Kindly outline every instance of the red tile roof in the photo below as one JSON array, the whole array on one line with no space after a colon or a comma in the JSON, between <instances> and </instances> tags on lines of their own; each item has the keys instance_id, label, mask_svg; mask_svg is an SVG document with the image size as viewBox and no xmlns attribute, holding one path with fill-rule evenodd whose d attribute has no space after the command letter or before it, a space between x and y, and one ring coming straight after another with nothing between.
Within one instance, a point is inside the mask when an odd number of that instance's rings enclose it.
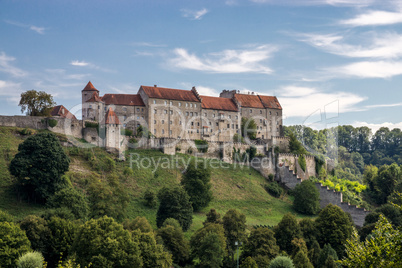
<instances>
[{"instance_id":1,"label":"red tile roof","mask_svg":"<svg viewBox=\"0 0 402 268\"><path fill-rule=\"evenodd\" d=\"M217 97L204 96L200 96L202 100L202 101L201 105L203 109L226 110L224 111L238 111L236 104L231 100L233 99Z\"/></svg>"},{"instance_id":2,"label":"red tile roof","mask_svg":"<svg viewBox=\"0 0 402 268\"><path fill-rule=\"evenodd\" d=\"M58 116L62 118L75 119L76 121L76 117L71 113L62 105L54 106L51 112L51 116Z\"/></svg>"},{"instance_id":3,"label":"red tile roof","mask_svg":"<svg viewBox=\"0 0 402 268\"><path fill-rule=\"evenodd\" d=\"M94 92L91 98L85 102L103 102L101 98L99 97L98 92Z\"/></svg>"},{"instance_id":4,"label":"red tile roof","mask_svg":"<svg viewBox=\"0 0 402 268\"><path fill-rule=\"evenodd\" d=\"M117 116L111 107L110 107L107 112L105 116L106 120L105 119L105 124L116 124L120 125L121 124Z\"/></svg>"},{"instance_id":5,"label":"red tile roof","mask_svg":"<svg viewBox=\"0 0 402 268\"><path fill-rule=\"evenodd\" d=\"M190 90L185 90L166 88L159 87L141 86L141 87L148 96L150 98L164 99L173 100L189 101L194 102L200 102L194 93Z\"/></svg>"},{"instance_id":6,"label":"red tile roof","mask_svg":"<svg viewBox=\"0 0 402 268\"><path fill-rule=\"evenodd\" d=\"M277 109L283 110L278 100L275 96L267 96L257 95L260 97L261 101L266 108Z\"/></svg>"},{"instance_id":7,"label":"red tile roof","mask_svg":"<svg viewBox=\"0 0 402 268\"><path fill-rule=\"evenodd\" d=\"M89 81L87 85L86 86L82 91L98 91L98 92L100 91L96 89L90 81Z\"/></svg>"},{"instance_id":8,"label":"red tile roof","mask_svg":"<svg viewBox=\"0 0 402 268\"><path fill-rule=\"evenodd\" d=\"M102 101L107 105L113 104L118 105L137 106L145 106L139 94L106 94L102 97Z\"/></svg>"},{"instance_id":9,"label":"red tile roof","mask_svg":"<svg viewBox=\"0 0 402 268\"><path fill-rule=\"evenodd\" d=\"M240 94L236 94L234 95L242 107L257 108L264 108L264 106L261 101L259 97L256 95Z\"/></svg>"}]
</instances>

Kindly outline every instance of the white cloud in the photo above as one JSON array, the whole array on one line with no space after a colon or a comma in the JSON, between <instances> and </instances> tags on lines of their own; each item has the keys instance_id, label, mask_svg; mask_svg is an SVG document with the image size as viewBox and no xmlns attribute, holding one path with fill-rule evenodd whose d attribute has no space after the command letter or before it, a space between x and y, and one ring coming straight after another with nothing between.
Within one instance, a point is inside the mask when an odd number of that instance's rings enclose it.
<instances>
[{"instance_id":1,"label":"white cloud","mask_svg":"<svg viewBox=\"0 0 402 268\"><path fill-rule=\"evenodd\" d=\"M199 57L194 54L190 54L186 49L178 48L174 50L175 57L169 60L169 64L181 69L187 69L210 72L217 73L260 73L269 74L274 71L272 69L260 63L270 58L272 54L277 49L274 47L265 45L246 50L225 50L220 52L203 55Z\"/></svg>"},{"instance_id":2,"label":"white cloud","mask_svg":"<svg viewBox=\"0 0 402 268\"><path fill-rule=\"evenodd\" d=\"M304 34L301 40L302 41L330 53L343 56L355 58L395 58L402 57L402 35L394 33L383 33L370 38L370 40L364 41L365 37L360 37L360 43L368 43L368 45L352 45L342 42L345 37L338 35L332 35Z\"/></svg>"},{"instance_id":3,"label":"white cloud","mask_svg":"<svg viewBox=\"0 0 402 268\"><path fill-rule=\"evenodd\" d=\"M367 98L348 92L324 92L314 88L294 86L285 86L279 90L278 99L282 106L287 108L284 111L286 117L303 117L308 118L319 110L331 114L335 114L362 110L356 106ZM339 105L331 105L335 102L339 102Z\"/></svg>"},{"instance_id":4,"label":"white cloud","mask_svg":"<svg viewBox=\"0 0 402 268\"><path fill-rule=\"evenodd\" d=\"M200 10L193 10L183 9L181 10L183 17L189 18L193 20L200 20L203 16L209 12L206 8L204 8Z\"/></svg>"},{"instance_id":5,"label":"white cloud","mask_svg":"<svg viewBox=\"0 0 402 268\"><path fill-rule=\"evenodd\" d=\"M14 103L17 106L20 100L20 94L22 93L21 84L22 83L16 83L16 82L0 80L0 96L1 96L5 97L7 101Z\"/></svg>"},{"instance_id":6,"label":"white cloud","mask_svg":"<svg viewBox=\"0 0 402 268\"><path fill-rule=\"evenodd\" d=\"M13 76L17 77L21 77L26 75L26 72L18 68L11 65L10 63L16 60L14 59L16 58L8 56L3 52L1 52L0 57L0 72L3 72L11 74Z\"/></svg>"},{"instance_id":7,"label":"white cloud","mask_svg":"<svg viewBox=\"0 0 402 268\"><path fill-rule=\"evenodd\" d=\"M208 87L201 86L197 86L196 88L198 93L201 95L217 97L219 96L219 92L216 89Z\"/></svg>"},{"instance_id":8,"label":"white cloud","mask_svg":"<svg viewBox=\"0 0 402 268\"><path fill-rule=\"evenodd\" d=\"M364 61L360 62L352 63L347 65L328 68L326 70L337 76L353 76L361 78L388 78L402 74L402 62L373 61Z\"/></svg>"},{"instance_id":9,"label":"white cloud","mask_svg":"<svg viewBox=\"0 0 402 268\"><path fill-rule=\"evenodd\" d=\"M73 62L72 60L70 64L74 66L88 66L89 64L88 62L75 60Z\"/></svg>"},{"instance_id":10,"label":"white cloud","mask_svg":"<svg viewBox=\"0 0 402 268\"><path fill-rule=\"evenodd\" d=\"M351 124L355 127L359 127L366 126L371 129L373 134L379 129L382 127L387 127L391 130L395 128L398 128L402 130L402 122L393 123L389 122L380 123L376 124L377 123L371 123L360 121L356 121Z\"/></svg>"},{"instance_id":11,"label":"white cloud","mask_svg":"<svg viewBox=\"0 0 402 268\"><path fill-rule=\"evenodd\" d=\"M8 24L13 25L18 27L25 28L29 29L39 34L45 34L45 29L44 27L40 27L33 25L24 24L19 22L7 20L3 20Z\"/></svg>"},{"instance_id":12,"label":"white cloud","mask_svg":"<svg viewBox=\"0 0 402 268\"><path fill-rule=\"evenodd\" d=\"M398 102L400 103L383 104L369 105L366 106L367 109L377 108L381 108L396 107L402 106L402 102Z\"/></svg>"},{"instance_id":13,"label":"white cloud","mask_svg":"<svg viewBox=\"0 0 402 268\"><path fill-rule=\"evenodd\" d=\"M340 23L345 25L356 26L363 26L384 25L388 25L393 24L402 23L402 12L398 12L380 11L373 10L371 11L366 12L368 13L361 14L351 19L341 21Z\"/></svg>"}]
</instances>

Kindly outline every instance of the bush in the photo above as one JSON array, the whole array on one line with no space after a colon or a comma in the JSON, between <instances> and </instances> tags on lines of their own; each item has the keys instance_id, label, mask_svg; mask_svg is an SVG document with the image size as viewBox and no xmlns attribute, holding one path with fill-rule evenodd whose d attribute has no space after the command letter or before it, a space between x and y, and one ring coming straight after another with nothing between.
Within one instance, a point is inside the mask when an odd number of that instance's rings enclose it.
<instances>
[{"instance_id":1,"label":"bush","mask_svg":"<svg viewBox=\"0 0 402 268\"><path fill-rule=\"evenodd\" d=\"M265 190L270 194L275 197L278 198L280 197L283 191L283 190L279 185L278 183L274 182L273 182L264 186Z\"/></svg>"},{"instance_id":2,"label":"bush","mask_svg":"<svg viewBox=\"0 0 402 268\"><path fill-rule=\"evenodd\" d=\"M155 193L149 190L146 190L144 194L145 205L148 207L153 208L155 208L157 204L157 198Z\"/></svg>"},{"instance_id":3,"label":"bush","mask_svg":"<svg viewBox=\"0 0 402 268\"><path fill-rule=\"evenodd\" d=\"M272 260L269 266L269 268L294 268L294 265L292 261L289 257L283 256L277 256L276 258Z\"/></svg>"},{"instance_id":4,"label":"bush","mask_svg":"<svg viewBox=\"0 0 402 268\"><path fill-rule=\"evenodd\" d=\"M121 131L121 135L128 136L133 136L133 130L125 128L122 128Z\"/></svg>"},{"instance_id":5,"label":"bush","mask_svg":"<svg viewBox=\"0 0 402 268\"><path fill-rule=\"evenodd\" d=\"M99 124L95 122L90 122L86 121L85 123L85 127L88 128L98 128L99 126Z\"/></svg>"},{"instance_id":6,"label":"bush","mask_svg":"<svg viewBox=\"0 0 402 268\"><path fill-rule=\"evenodd\" d=\"M233 142L238 143L244 143L244 138L240 135L236 133L237 134L234 134L233 138Z\"/></svg>"},{"instance_id":7,"label":"bush","mask_svg":"<svg viewBox=\"0 0 402 268\"><path fill-rule=\"evenodd\" d=\"M58 122L56 119L48 119L48 125L52 128L56 126Z\"/></svg>"},{"instance_id":8,"label":"bush","mask_svg":"<svg viewBox=\"0 0 402 268\"><path fill-rule=\"evenodd\" d=\"M39 252L33 251L35 252L28 252L23 255L18 259L17 264L17 268L42 268L43 266L43 262L44 260L42 254Z\"/></svg>"},{"instance_id":9,"label":"bush","mask_svg":"<svg viewBox=\"0 0 402 268\"><path fill-rule=\"evenodd\" d=\"M31 135L32 133L32 131L30 129L26 128L22 129L19 133L22 135Z\"/></svg>"},{"instance_id":10,"label":"bush","mask_svg":"<svg viewBox=\"0 0 402 268\"><path fill-rule=\"evenodd\" d=\"M54 208L63 207L69 208L74 215L78 219L85 219L88 215L89 211L89 207L87 199L85 195L71 187L67 187L55 193L55 195L50 198L48 202L49 206Z\"/></svg>"},{"instance_id":11,"label":"bush","mask_svg":"<svg viewBox=\"0 0 402 268\"><path fill-rule=\"evenodd\" d=\"M204 153L206 153L208 150L208 142L205 140L195 140L195 145L198 151Z\"/></svg>"},{"instance_id":12,"label":"bush","mask_svg":"<svg viewBox=\"0 0 402 268\"><path fill-rule=\"evenodd\" d=\"M320 208L319 199L319 193L313 182L309 180L307 180L297 185L293 191L294 198L294 206L295 210L301 213L311 215L317 214Z\"/></svg>"}]
</instances>

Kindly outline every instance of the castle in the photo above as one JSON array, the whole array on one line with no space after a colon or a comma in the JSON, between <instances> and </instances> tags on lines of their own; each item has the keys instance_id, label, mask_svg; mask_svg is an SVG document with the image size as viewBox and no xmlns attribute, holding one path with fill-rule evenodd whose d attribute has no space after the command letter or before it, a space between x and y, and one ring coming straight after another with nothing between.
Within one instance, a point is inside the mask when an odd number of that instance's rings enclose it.
<instances>
[{"instance_id":1,"label":"castle","mask_svg":"<svg viewBox=\"0 0 402 268\"><path fill-rule=\"evenodd\" d=\"M101 97L98 90L89 81L82 91L82 122L96 122L107 125L106 135L109 135L106 142L111 142L110 135L116 132L120 133L120 128L129 129L136 133L139 126L146 127L155 138L188 139L203 139L208 141L225 142L232 142L234 134L240 134L241 124L241 118L253 119L257 127L256 138L265 141L269 140L273 137L282 136L282 108L276 97L259 95L253 93L241 94L235 90L223 90L219 97L213 97L200 95L194 86L191 90L186 90L158 87L157 85L140 87L137 94L105 94ZM104 144L105 147L117 147L112 144Z\"/></svg>"}]
</instances>

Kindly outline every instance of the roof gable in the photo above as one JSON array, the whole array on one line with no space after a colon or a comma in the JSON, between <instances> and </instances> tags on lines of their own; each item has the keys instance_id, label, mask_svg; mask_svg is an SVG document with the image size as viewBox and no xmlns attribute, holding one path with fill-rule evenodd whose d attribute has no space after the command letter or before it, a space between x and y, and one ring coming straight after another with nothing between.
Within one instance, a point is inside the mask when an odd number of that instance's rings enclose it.
<instances>
[{"instance_id":1,"label":"roof gable","mask_svg":"<svg viewBox=\"0 0 402 268\"><path fill-rule=\"evenodd\" d=\"M141 86L140 89L142 88L146 95L150 98L162 99L175 100L187 101L196 102L200 102L200 101L194 93L190 90L185 90L166 88L159 87Z\"/></svg>"},{"instance_id":2,"label":"roof gable","mask_svg":"<svg viewBox=\"0 0 402 268\"><path fill-rule=\"evenodd\" d=\"M85 87L82 91L95 91L99 92L100 91L96 89L90 81L89 81Z\"/></svg>"},{"instance_id":3,"label":"roof gable","mask_svg":"<svg viewBox=\"0 0 402 268\"><path fill-rule=\"evenodd\" d=\"M282 108L278 100L275 96L267 96L257 95L260 97L262 104L263 102L264 107L272 109L279 109L281 110Z\"/></svg>"},{"instance_id":4,"label":"roof gable","mask_svg":"<svg viewBox=\"0 0 402 268\"><path fill-rule=\"evenodd\" d=\"M107 105L113 104L116 105L138 106L145 106L140 95L136 94L106 94L102 97L102 101Z\"/></svg>"},{"instance_id":5,"label":"roof gable","mask_svg":"<svg viewBox=\"0 0 402 268\"><path fill-rule=\"evenodd\" d=\"M257 95L240 94L236 94L234 95L236 99L240 104L242 107L257 108L265 108L260 99Z\"/></svg>"},{"instance_id":6,"label":"roof gable","mask_svg":"<svg viewBox=\"0 0 402 268\"><path fill-rule=\"evenodd\" d=\"M120 125L121 124L116 114L111 107L110 107L107 112L105 116L106 120L105 119L105 124L116 124Z\"/></svg>"},{"instance_id":7,"label":"roof gable","mask_svg":"<svg viewBox=\"0 0 402 268\"><path fill-rule=\"evenodd\" d=\"M62 105L54 106L50 114L52 115L50 116L58 116L62 118L73 119L77 120L76 119L76 117L71 113Z\"/></svg>"},{"instance_id":8,"label":"roof gable","mask_svg":"<svg viewBox=\"0 0 402 268\"><path fill-rule=\"evenodd\" d=\"M202 101L201 105L203 109L226 110L224 111L238 111L238 109L236 105L232 100L233 99L217 97L204 96L200 96L202 100Z\"/></svg>"},{"instance_id":9,"label":"roof gable","mask_svg":"<svg viewBox=\"0 0 402 268\"><path fill-rule=\"evenodd\" d=\"M94 92L91 98L85 102L103 102L101 98L99 97L98 92Z\"/></svg>"}]
</instances>

